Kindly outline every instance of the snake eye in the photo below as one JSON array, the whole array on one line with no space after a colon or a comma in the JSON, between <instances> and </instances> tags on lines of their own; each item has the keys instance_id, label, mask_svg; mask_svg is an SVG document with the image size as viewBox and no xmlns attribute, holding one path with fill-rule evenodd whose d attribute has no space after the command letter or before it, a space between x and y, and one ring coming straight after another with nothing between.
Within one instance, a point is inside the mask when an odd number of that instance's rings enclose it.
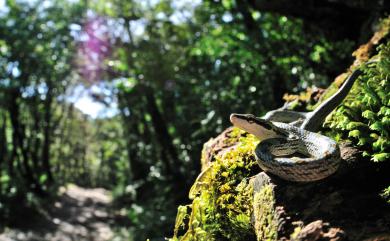
<instances>
[{"instance_id":1,"label":"snake eye","mask_svg":"<svg viewBox=\"0 0 390 241\"><path fill-rule=\"evenodd\" d=\"M257 117L253 116L255 115L249 114L247 116L247 121L251 124L255 123L255 118Z\"/></svg>"}]
</instances>

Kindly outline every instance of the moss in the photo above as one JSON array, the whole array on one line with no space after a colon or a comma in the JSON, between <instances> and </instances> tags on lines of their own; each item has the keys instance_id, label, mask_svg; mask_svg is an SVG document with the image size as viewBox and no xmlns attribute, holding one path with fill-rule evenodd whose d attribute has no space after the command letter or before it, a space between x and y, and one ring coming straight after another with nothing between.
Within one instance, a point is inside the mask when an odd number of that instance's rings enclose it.
<instances>
[{"instance_id":1,"label":"moss","mask_svg":"<svg viewBox=\"0 0 390 241\"><path fill-rule=\"evenodd\" d=\"M224 143L228 145L232 145L238 142L239 142L240 138L246 133L242 131L242 130L236 127L233 127L233 128L229 135L229 138L226 138L224 141Z\"/></svg>"},{"instance_id":2,"label":"moss","mask_svg":"<svg viewBox=\"0 0 390 241\"><path fill-rule=\"evenodd\" d=\"M228 128L215 139L212 139L205 143L202 150L201 157L201 162L202 172L206 168L208 167L209 163L213 161L213 158L217 155L219 151L227 147L230 147L234 145L239 141L242 136L246 135L247 134L238 128L234 127L232 128ZM225 138L220 138L223 137Z\"/></svg>"},{"instance_id":3,"label":"moss","mask_svg":"<svg viewBox=\"0 0 390 241\"><path fill-rule=\"evenodd\" d=\"M184 206L180 206L178 207L178 211L176 217L174 232L174 237L177 237L180 230L185 228L185 219L187 219L189 215L188 214L188 210L190 207L190 205L186 205Z\"/></svg>"},{"instance_id":4,"label":"moss","mask_svg":"<svg viewBox=\"0 0 390 241\"><path fill-rule=\"evenodd\" d=\"M268 184L263 186L259 192L254 194L254 207L255 225L255 229L257 236L257 241L273 240L277 240L278 221L275 218L275 197L272 185Z\"/></svg>"},{"instance_id":5,"label":"moss","mask_svg":"<svg viewBox=\"0 0 390 241\"><path fill-rule=\"evenodd\" d=\"M300 226L296 226L298 227L295 227L293 232L290 236L290 238L291 240L295 240L302 229L302 227Z\"/></svg>"},{"instance_id":6,"label":"moss","mask_svg":"<svg viewBox=\"0 0 390 241\"><path fill-rule=\"evenodd\" d=\"M246 137L241 137L238 145L226 153L221 157L217 157L216 161L213 166L214 174L212 179L213 183L209 190L210 194L210 204L215 206L207 210L208 219L205 228L215 237L219 240L240 240L244 237L248 238L253 237L253 233L250 222L251 206L252 208L251 197L251 192L248 183L245 178L252 176L259 171L253 156L253 151L258 142L254 136L250 135ZM236 136L231 137L236 139Z\"/></svg>"},{"instance_id":7,"label":"moss","mask_svg":"<svg viewBox=\"0 0 390 241\"><path fill-rule=\"evenodd\" d=\"M253 155L253 150L259 141L252 135L243 136L244 132L236 128L229 136L229 141L233 142L239 140L238 144L233 148L221 156L216 156L215 161L199 175L190 192L190 197L194 199L190 206L191 210L187 226L185 223L185 212L183 207L179 208L175 230L175 236L170 240L251 240L255 239L255 235L250 220L253 209L252 197L253 191L247 178L256 174L260 171ZM179 228L188 227L184 235L179 236Z\"/></svg>"}]
</instances>

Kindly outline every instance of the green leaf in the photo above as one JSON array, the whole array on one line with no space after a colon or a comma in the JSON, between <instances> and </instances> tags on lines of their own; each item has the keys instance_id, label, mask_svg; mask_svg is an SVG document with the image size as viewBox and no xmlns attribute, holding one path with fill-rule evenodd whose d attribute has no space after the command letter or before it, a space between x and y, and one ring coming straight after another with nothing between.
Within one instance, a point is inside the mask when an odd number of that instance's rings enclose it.
<instances>
[{"instance_id":1,"label":"green leaf","mask_svg":"<svg viewBox=\"0 0 390 241\"><path fill-rule=\"evenodd\" d=\"M379 122L378 121L369 126L370 129L373 130L378 131L382 131L383 129L383 125Z\"/></svg>"},{"instance_id":2,"label":"green leaf","mask_svg":"<svg viewBox=\"0 0 390 241\"><path fill-rule=\"evenodd\" d=\"M347 130L352 130L358 128L365 128L368 126L364 123L360 122L349 122L346 127Z\"/></svg>"},{"instance_id":3,"label":"green leaf","mask_svg":"<svg viewBox=\"0 0 390 241\"><path fill-rule=\"evenodd\" d=\"M349 137L353 137L358 138L361 134L362 133L358 130L353 130L351 131L350 131L348 135Z\"/></svg>"},{"instance_id":4,"label":"green leaf","mask_svg":"<svg viewBox=\"0 0 390 241\"><path fill-rule=\"evenodd\" d=\"M380 103L381 102L379 97L376 93L375 90L371 89L373 88L367 84L365 86L364 84L363 90L365 94L364 98L363 96L363 101L368 103L370 105L374 106Z\"/></svg>"},{"instance_id":5,"label":"green leaf","mask_svg":"<svg viewBox=\"0 0 390 241\"><path fill-rule=\"evenodd\" d=\"M5 174L1 176L0 179L0 183L8 183L10 181L10 177L6 174Z\"/></svg>"},{"instance_id":6,"label":"green leaf","mask_svg":"<svg viewBox=\"0 0 390 241\"><path fill-rule=\"evenodd\" d=\"M364 138L360 137L359 140L359 142L357 144L361 146L365 145L370 142L370 139L368 138Z\"/></svg>"},{"instance_id":7,"label":"green leaf","mask_svg":"<svg viewBox=\"0 0 390 241\"><path fill-rule=\"evenodd\" d=\"M381 122L382 124L382 125L386 126L390 126L390 117L384 116L386 117L383 117Z\"/></svg>"},{"instance_id":8,"label":"green leaf","mask_svg":"<svg viewBox=\"0 0 390 241\"><path fill-rule=\"evenodd\" d=\"M385 161L389 159L390 159L390 153L381 153L377 154L374 154L371 160L373 160L375 162L380 162Z\"/></svg>"},{"instance_id":9,"label":"green leaf","mask_svg":"<svg viewBox=\"0 0 390 241\"><path fill-rule=\"evenodd\" d=\"M222 3L223 7L229 10L230 9L233 7L233 1L231 0L222 0Z\"/></svg>"},{"instance_id":10,"label":"green leaf","mask_svg":"<svg viewBox=\"0 0 390 241\"><path fill-rule=\"evenodd\" d=\"M376 150L383 150L390 145L389 140L387 140L387 139L383 137L379 137L373 144L373 148Z\"/></svg>"},{"instance_id":11,"label":"green leaf","mask_svg":"<svg viewBox=\"0 0 390 241\"><path fill-rule=\"evenodd\" d=\"M375 120L376 116L376 115L373 111L369 110L367 110L363 112L362 115L364 118L371 120Z\"/></svg>"},{"instance_id":12,"label":"green leaf","mask_svg":"<svg viewBox=\"0 0 390 241\"><path fill-rule=\"evenodd\" d=\"M381 195L383 198L386 198L388 203L390 204L390 186L385 189L383 191Z\"/></svg>"},{"instance_id":13,"label":"green leaf","mask_svg":"<svg viewBox=\"0 0 390 241\"><path fill-rule=\"evenodd\" d=\"M390 116L390 108L386 107L388 106L383 106L379 109L381 110L377 113L381 114L379 115Z\"/></svg>"},{"instance_id":14,"label":"green leaf","mask_svg":"<svg viewBox=\"0 0 390 241\"><path fill-rule=\"evenodd\" d=\"M48 178L46 174L44 174L40 176L39 179L39 183L43 184L47 181L47 177Z\"/></svg>"}]
</instances>

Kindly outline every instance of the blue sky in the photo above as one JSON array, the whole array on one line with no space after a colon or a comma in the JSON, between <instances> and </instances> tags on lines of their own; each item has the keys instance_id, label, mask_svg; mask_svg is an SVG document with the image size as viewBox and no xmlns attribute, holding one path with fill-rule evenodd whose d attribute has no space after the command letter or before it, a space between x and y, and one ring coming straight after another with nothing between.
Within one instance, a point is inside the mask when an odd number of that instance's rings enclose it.
<instances>
[{"instance_id":1,"label":"blue sky","mask_svg":"<svg viewBox=\"0 0 390 241\"><path fill-rule=\"evenodd\" d=\"M85 114L93 118L100 118L111 117L119 113L118 107L116 99L112 97L116 93L109 93L109 90L103 86L95 85L87 88L81 85L77 85L74 89L69 97L67 98L69 102L73 103L75 107L81 111ZM101 94L103 96L109 95L112 98L107 99L108 106L95 100L91 97L91 93L97 94Z\"/></svg>"}]
</instances>

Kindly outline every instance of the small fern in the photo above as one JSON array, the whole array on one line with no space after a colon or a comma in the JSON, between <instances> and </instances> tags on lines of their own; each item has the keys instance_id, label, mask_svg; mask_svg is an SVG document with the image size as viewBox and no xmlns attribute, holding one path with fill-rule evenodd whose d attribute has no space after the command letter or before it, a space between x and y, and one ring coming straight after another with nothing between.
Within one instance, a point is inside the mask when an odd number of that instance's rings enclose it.
<instances>
[{"instance_id":1,"label":"small fern","mask_svg":"<svg viewBox=\"0 0 390 241\"><path fill-rule=\"evenodd\" d=\"M343 139L349 139L363 150L367 156L369 156L372 161L377 162L388 161L390 158L390 144L389 140L390 134L390 85L389 81L390 75L390 41L386 44L383 44L378 47L378 52L379 62L373 65L364 68L364 73L357 81L345 101L333 114L327 121L326 126L334 131L333 135L337 135Z\"/></svg>"}]
</instances>

